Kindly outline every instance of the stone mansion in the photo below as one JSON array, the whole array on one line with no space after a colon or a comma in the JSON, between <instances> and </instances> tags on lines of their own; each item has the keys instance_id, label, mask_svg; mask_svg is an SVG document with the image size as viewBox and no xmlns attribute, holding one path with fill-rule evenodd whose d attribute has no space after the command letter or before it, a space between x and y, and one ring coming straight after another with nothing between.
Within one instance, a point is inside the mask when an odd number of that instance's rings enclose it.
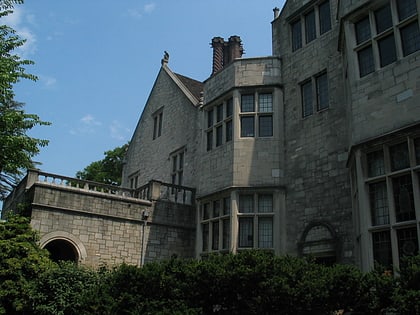
<instances>
[{"instance_id":1,"label":"stone mansion","mask_svg":"<svg viewBox=\"0 0 420 315\"><path fill-rule=\"evenodd\" d=\"M244 58L242 42L239 36L212 38L212 75L203 83L171 71L166 52L126 154L121 187L116 188L32 170L3 204L6 210L23 198L28 202L33 227L41 232L41 244L59 257L78 260L87 264L128 262L141 264L173 255L201 258L212 253L237 252L253 248L269 250L277 254L312 255L322 263L352 263L367 271L377 263L398 268L401 256L418 254L420 234L420 61L419 0L288 0L281 10L275 8L272 24L272 56Z\"/></svg>"}]
</instances>

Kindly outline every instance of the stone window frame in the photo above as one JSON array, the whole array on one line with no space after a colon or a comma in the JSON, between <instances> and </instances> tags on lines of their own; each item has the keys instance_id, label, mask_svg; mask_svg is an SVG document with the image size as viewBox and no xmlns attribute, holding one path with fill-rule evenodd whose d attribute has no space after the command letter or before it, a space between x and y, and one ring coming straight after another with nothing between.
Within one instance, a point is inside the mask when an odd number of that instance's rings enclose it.
<instances>
[{"instance_id":1,"label":"stone window frame","mask_svg":"<svg viewBox=\"0 0 420 315\"><path fill-rule=\"evenodd\" d=\"M327 33L332 29L331 14L331 5L329 0L324 0L322 1L318 1L308 9L303 12L297 17L292 20L290 24L290 34L292 53L311 43L316 39ZM327 23L326 16L330 16ZM313 18L313 20L309 20L309 17Z\"/></svg>"},{"instance_id":2,"label":"stone window frame","mask_svg":"<svg viewBox=\"0 0 420 315\"><path fill-rule=\"evenodd\" d=\"M402 139L382 144L363 153L363 173L368 203L369 218L368 229L373 262L382 264L389 268L398 267L402 257L410 248L419 254L420 240L418 236L419 232L420 196L420 159L416 153L420 151L420 137L413 137L409 136ZM409 165L403 164L398 167L393 166L393 160L402 156L400 152L393 157L393 149L404 143L408 144L406 154L409 160ZM408 195L404 198L398 180L410 178L411 189L407 190ZM374 199L378 196L371 191L379 185L386 188L381 193L380 203ZM417 240L402 239L409 234L417 238ZM408 204L410 209L399 210L400 207L404 207ZM374 154L380 162L371 157ZM372 168L381 170L375 173Z\"/></svg>"},{"instance_id":3,"label":"stone window frame","mask_svg":"<svg viewBox=\"0 0 420 315\"><path fill-rule=\"evenodd\" d=\"M274 137L274 114L275 108L274 91L265 89L261 90L245 90L241 92L240 97L239 116L240 132L239 134L241 139L248 138L270 138ZM262 98L271 95L271 102L269 107ZM251 99L251 103L250 104L243 102L247 99Z\"/></svg>"},{"instance_id":4,"label":"stone window frame","mask_svg":"<svg viewBox=\"0 0 420 315\"><path fill-rule=\"evenodd\" d=\"M226 98L222 101L213 106L209 107L205 112L206 119L205 117L206 126L205 130L206 140L206 151L210 151L229 142L233 140L233 97L231 96Z\"/></svg>"},{"instance_id":5,"label":"stone window frame","mask_svg":"<svg viewBox=\"0 0 420 315\"><path fill-rule=\"evenodd\" d=\"M153 124L153 141L162 135L163 117L163 107L162 107L152 114Z\"/></svg>"},{"instance_id":6,"label":"stone window frame","mask_svg":"<svg viewBox=\"0 0 420 315\"><path fill-rule=\"evenodd\" d=\"M171 184L174 185L182 186L183 184L184 177L185 157L185 151L186 153L185 147L183 147L169 154L170 168L170 172Z\"/></svg>"},{"instance_id":7,"label":"stone window frame","mask_svg":"<svg viewBox=\"0 0 420 315\"><path fill-rule=\"evenodd\" d=\"M326 69L306 79L300 83L301 104L302 118L305 118L311 116L315 113L324 111L329 109L330 107L329 79L328 74ZM325 83L320 79L324 80L325 78ZM321 82L323 84L321 87Z\"/></svg>"},{"instance_id":8,"label":"stone window frame","mask_svg":"<svg viewBox=\"0 0 420 315\"><path fill-rule=\"evenodd\" d=\"M129 186L130 184L130 189L137 189L139 187L138 182L139 184L140 171L136 171L128 176Z\"/></svg>"},{"instance_id":9,"label":"stone window frame","mask_svg":"<svg viewBox=\"0 0 420 315\"><path fill-rule=\"evenodd\" d=\"M202 242L201 247L201 254L207 254L211 252L226 252L230 250L231 234L231 198L229 194L224 194L219 197L207 200L201 204L200 211L201 238Z\"/></svg>"},{"instance_id":10,"label":"stone window frame","mask_svg":"<svg viewBox=\"0 0 420 315\"><path fill-rule=\"evenodd\" d=\"M238 250L254 248L272 250L274 249L274 219L275 215L274 194L270 192L254 192L250 191L248 192L240 192L238 200L238 211L237 215L238 223ZM260 207L261 197L263 196L271 196L271 211L267 212ZM267 241L267 231L263 229L262 223L265 223L271 221L271 239ZM244 202L244 197L250 198L252 204L250 209L245 209ZM247 222L251 226L251 231L244 230L245 225L241 225ZM246 236L245 232L250 232L246 240L243 238ZM267 246L267 242L270 246Z\"/></svg>"},{"instance_id":11,"label":"stone window frame","mask_svg":"<svg viewBox=\"0 0 420 315\"><path fill-rule=\"evenodd\" d=\"M406 45L413 40L412 36L418 38L420 34L418 22L419 8L417 7L415 13L407 16L401 16L399 12L399 5L403 2L398 2L395 0L390 0L385 3L370 8L368 12L355 18L352 22L352 27L356 66L358 73L360 79L403 58L420 50L420 44L414 45L414 48ZM416 5L416 0L406 0L406 5L408 3ZM388 20L389 24L385 24L381 23ZM405 51L409 47L411 47L409 51ZM389 5L389 13L387 9ZM388 16L390 18L384 19Z\"/></svg>"}]
</instances>

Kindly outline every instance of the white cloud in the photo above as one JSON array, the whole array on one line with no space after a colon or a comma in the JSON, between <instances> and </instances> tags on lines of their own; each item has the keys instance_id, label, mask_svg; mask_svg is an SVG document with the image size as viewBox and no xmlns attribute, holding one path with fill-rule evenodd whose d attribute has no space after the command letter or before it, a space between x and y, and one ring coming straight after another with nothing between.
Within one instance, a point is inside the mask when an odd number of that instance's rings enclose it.
<instances>
[{"instance_id":1,"label":"white cloud","mask_svg":"<svg viewBox=\"0 0 420 315\"><path fill-rule=\"evenodd\" d=\"M128 11L128 15L136 19L140 19L146 14L150 14L154 11L156 7L156 3L152 2L147 4L146 4L140 9L129 9Z\"/></svg>"},{"instance_id":2,"label":"white cloud","mask_svg":"<svg viewBox=\"0 0 420 315\"><path fill-rule=\"evenodd\" d=\"M55 86L57 82L56 78L49 76L44 75L40 75L39 77L40 81L46 89L47 88L51 88Z\"/></svg>"},{"instance_id":3,"label":"white cloud","mask_svg":"<svg viewBox=\"0 0 420 315\"><path fill-rule=\"evenodd\" d=\"M155 10L156 4L154 3L150 3L145 5L144 5L143 9L145 13L149 14L153 12Z\"/></svg>"},{"instance_id":4,"label":"white cloud","mask_svg":"<svg viewBox=\"0 0 420 315\"><path fill-rule=\"evenodd\" d=\"M129 136L131 131L130 130L130 129L125 127L119 122L115 120L114 120L109 127L111 138L122 141L125 140L127 140L127 136Z\"/></svg>"},{"instance_id":5,"label":"white cloud","mask_svg":"<svg viewBox=\"0 0 420 315\"><path fill-rule=\"evenodd\" d=\"M28 58L28 56L34 54L37 49L36 44L37 40L35 35L29 27L25 25L24 26L25 22L31 25L35 24L33 15L26 14L21 7L15 6L13 13L6 16L2 18L4 23L5 24L13 28L16 32L22 39L26 39L26 42L22 46L17 48L15 52L23 58Z\"/></svg>"},{"instance_id":6,"label":"white cloud","mask_svg":"<svg viewBox=\"0 0 420 315\"><path fill-rule=\"evenodd\" d=\"M86 114L86 115L79 119L79 120L75 125L74 127L69 130L70 134L75 135L80 135L95 134L97 130L102 124L102 123L95 118L95 117L90 114Z\"/></svg>"},{"instance_id":7,"label":"white cloud","mask_svg":"<svg viewBox=\"0 0 420 315\"><path fill-rule=\"evenodd\" d=\"M85 125L92 126L97 126L102 125L102 123L96 120L91 114L88 114L86 115L79 120Z\"/></svg>"}]
</instances>

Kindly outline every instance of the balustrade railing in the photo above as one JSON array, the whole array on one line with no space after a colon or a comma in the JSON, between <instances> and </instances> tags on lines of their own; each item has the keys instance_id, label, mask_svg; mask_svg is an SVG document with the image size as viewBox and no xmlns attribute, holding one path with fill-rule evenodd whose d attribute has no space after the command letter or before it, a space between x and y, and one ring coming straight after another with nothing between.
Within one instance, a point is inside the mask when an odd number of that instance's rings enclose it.
<instances>
[{"instance_id":1,"label":"balustrade railing","mask_svg":"<svg viewBox=\"0 0 420 315\"><path fill-rule=\"evenodd\" d=\"M119 186L110 185L74 178L44 172L36 170L29 170L27 177L27 187L36 182L40 183L44 183L56 186L70 187L85 190L133 198L145 200L164 200L180 204L193 205L195 201L195 189L183 186L171 184L153 180L141 187L136 189L123 188Z\"/></svg>"}]
</instances>

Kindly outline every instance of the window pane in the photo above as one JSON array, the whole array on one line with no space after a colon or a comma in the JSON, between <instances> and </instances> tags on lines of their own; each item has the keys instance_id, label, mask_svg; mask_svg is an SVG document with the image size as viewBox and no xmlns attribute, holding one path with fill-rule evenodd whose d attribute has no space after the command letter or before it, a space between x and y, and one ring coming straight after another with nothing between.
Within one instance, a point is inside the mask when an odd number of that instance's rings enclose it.
<instances>
[{"instance_id":1,"label":"window pane","mask_svg":"<svg viewBox=\"0 0 420 315\"><path fill-rule=\"evenodd\" d=\"M242 213L253 213L254 211L254 199L252 194L248 195L240 195L239 202L239 212Z\"/></svg>"},{"instance_id":2,"label":"window pane","mask_svg":"<svg viewBox=\"0 0 420 315\"><path fill-rule=\"evenodd\" d=\"M373 249L374 261L379 264L383 266L388 267L392 266L392 251L391 246L390 231L382 231L380 232L376 232L372 234L373 245Z\"/></svg>"},{"instance_id":3,"label":"window pane","mask_svg":"<svg viewBox=\"0 0 420 315\"><path fill-rule=\"evenodd\" d=\"M202 251L204 252L208 251L209 233L209 224L203 224L202 227Z\"/></svg>"},{"instance_id":4,"label":"window pane","mask_svg":"<svg viewBox=\"0 0 420 315\"><path fill-rule=\"evenodd\" d=\"M212 250L218 250L219 248L219 221L217 221L212 223Z\"/></svg>"},{"instance_id":5,"label":"window pane","mask_svg":"<svg viewBox=\"0 0 420 315\"><path fill-rule=\"evenodd\" d=\"M273 136L273 126L272 115L262 115L260 116L259 117L259 137L269 137Z\"/></svg>"},{"instance_id":6,"label":"window pane","mask_svg":"<svg viewBox=\"0 0 420 315\"><path fill-rule=\"evenodd\" d=\"M306 15L305 18L305 23L306 39L306 43L308 43L315 39L316 37L315 15L315 13L316 12L312 11Z\"/></svg>"},{"instance_id":7,"label":"window pane","mask_svg":"<svg viewBox=\"0 0 420 315\"><path fill-rule=\"evenodd\" d=\"M158 133L158 137L160 137L162 133L163 116L163 113L160 113L159 116L159 122Z\"/></svg>"},{"instance_id":8,"label":"window pane","mask_svg":"<svg viewBox=\"0 0 420 315\"><path fill-rule=\"evenodd\" d=\"M269 213L273 212L273 196L270 194L260 194L262 195L258 195L258 212L263 213Z\"/></svg>"},{"instance_id":9,"label":"window pane","mask_svg":"<svg viewBox=\"0 0 420 315\"><path fill-rule=\"evenodd\" d=\"M397 230L398 244L399 252L399 256L400 258L404 256L412 256L417 255L419 250L418 245L417 231L415 227L412 228Z\"/></svg>"},{"instance_id":10,"label":"window pane","mask_svg":"<svg viewBox=\"0 0 420 315\"><path fill-rule=\"evenodd\" d=\"M387 36L378 41L378 45L380 57L380 66L383 67L395 61L396 61L396 49L395 45L394 34Z\"/></svg>"},{"instance_id":11,"label":"window pane","mask_svg":"<svg viewBox=\"0 0 420 315\"><path fill-rule=\"evenodd\" d=\"M241 137L254 137L255 133L254 126L254 116L242 116L241 119Z\"/></svg>"},{"instance_id":12,"label":"window pane","mask_svg":"<svg viewBox=\"0 0 420 315\"><path fill-rule=\"evenodd\" d=\"M259 107L259 109L258 107L259 112L272 112L273 110L272 94L270 93L266 93L262 94L259 94L259 104L258 102Z\"/></svg>"},{"instance_id":13,"label":"window pane","mask_svg":"<svg viewBox=\"0 0 420 315\"><path fill-rule=\"evenodd\" d=\"M207 113L207 127L209 127L213 126L213 110L209 110Z\"/></svg>"},{"instance_id":14,"label":"window pane","mask_svg":"<svg viewBox=\"0 0 420 315\"><path fill-rule=\"evenodd\" d=\"M232 120L228 120L230 121L227 121L225 125L226 127L226 137L225 141L228 142L232 140L233 132L233 124Z\"/></svg>"},{"instance_id":15,"label":"window pane","mask_svg":"<svg viewBox=\"0 0 420 315\"><path fill-rule=\"evenodd\" d=\"M213 201L213 218L221 216L220 215L220 200L217 200Z\"/></svg>"},{"instance_id":16,"label":"window pane","mask_svg":"<svg viewBox=\"0 0 420 315\"><path fill-rule=\"evenodd\" d=\"M158 118L156 115L154 118L154 125L153 134L153 138L154 140L157 136L158 126Z\"/></svg>"},{"instance_id":17,"label":"window pane","mask_svg":"<svg viewBox=\"0 0 420 315\"><path fill-rule=\"evenodd\" d=\"M172 157L172 162L173 160L172 166L172 170L174 173L177 169L177 155L176 155Z\"/></svg>"},{"instance_id":18,"label":"window pane","mask_svg":"<svg viewBox=\"0 0 420 315\"><path fill-rule=\"evenodd\" d=\"M203 203L203 220L209 219L210 215L210 205L209 203L205 203L204 205Z\"/></svg>"},{"instance_id":19,"label":"window pane","mask_svg":"<svg viewBox=\"0 0 420 315\"><path fill-rule=\"evenodd\" d=\"M329 1L326 1L319 6L319 14L320 34L322 34L330 30L331 28L330 8L330 6Z\"/></svg>"},{"instance_id":20,"label":"window pane","mask_svg":"<svg viewBox=\"0 0 420 315\"><path fill-rule=\"evenodd\" d=\"M302 103L302 109L303 117L306 117L313 114L312 94L312 83L313 82L309 81L301 85Z\"/></svg>"},{"instance_id":21,"label":"window pane","mask_svg":"<svg viewBox=\"0 0 420 315\"><path fill-rule=\"evenodd\" d=\"M392 179L393 187L394 201L396 216L396 221L399 222L406 221L415 220L415 214L413 193L411 175L403 175L405 176L397 177Z\"/></svg>"},{"instance_id":22,"label":"window pane","mask_svg":"<svg viewBox=\"0 0 420 315\"><path fill-rule=\"evenodd\" d=\"M326 73L325 73L316 78L317 98L317 106L318 110L322 110L328 108L329 106L328 80L327 75Z\"/></svg>"},{"instance_id":23,"label":"window pane","mask_svg":"<svg viewBox=\"0 0 420 315\"><path fill-rule=\"evenodd\" d=\"M374 71L375 67L374 66L373 54L372 50L372 46L369 46L359 51L358 54L359 69L360 77L362 77Z\"/></svg>"},{"instance_id":24,"label":"window pane","mask_svg":"<svg viewBox=\"0 0 420 315\"><path fill-rule=\"evenodd\" d=\"M217 122L219 122L223 120L223 104L219 105L218 104L216 114Z\"/></svg>"},{"instance_id":25,"label":"window pane","mask_svg":"<svg viewBox=\"0 0 420 315\"><path fill-rule=\"evenodd\" d=\"M179 168L180 170L183 169L184 161L184 154L182 151L179 155Z\"/></svg>"},{"instance_id":26,"label":"window pane","mask_svg":"<svg viewBox=\"0 0 420 315\"><path fill-rule=\"evenodd\" d=\"M231 211L231 201L230 197L227 197L223 199L223 215L229 215Z\"/></svg>"},{"instance_id":27,"label":"window pane","mask_svg":"<svg viewBox=\"0 0 420 315\"><path fill-rule=\"evenodd\" d=\"M239 247L253 247L253 218L239 218Z\"/></svg>"},{"instance_id":28,"label":"window pane","mask_svg":"<svg viewBox=\"0 0 420 315\"><path fill-rule=\"evenodd\" d=\"M420 34L419 30L418 21L416 21L400 29L401 37L403 52L404 56L406 56L416 51L420 50Z\"/></svg>"},{"instance_id":29,"label":"window pane","mask_svg":"<svg viewBox=\"0 0 420 315\"><path fill-rule=\"evenodd\" d=\"M387 199L387 188L385 182L379 182L381 183L369 184L369 192L371 212L372 224L373 226L380 225L389 224L388 200Z\"/></svg>"},{"instance_id":30,"label":"window pane","mask_svg":"<svg viewBox=\"0 0 420 315\"><path fill-rule=\"evenodd\" d=\"M382 8L375 11L375 18L377 34L379 34L388 29L392 27L393 24L390 5L388 4Z\"/></svg>"},{"instance_id":31,"label":"window pane","mask_svg":"<svg viewBox=\"0 0 420 315\"><path fill-rule=\"evenodd\" d=\"M400 21L405 19L415 14L416 14L417 10L416 5L416 0L400 0L398 1L397 2L397 6L399 18Z\"/></svg>"},{"instance_id":32,"label":"window pane","mask_svg":"<svg viewBox=\"0 0 420 315\"><path fill-rule=\"evenodd\" d=\"M292 24L292 51L296 51L298 49L302 47L302 38L301 21L299 20Z\"/></svg>"},{"instance_id":33,"label":"window pane","mask_svg":"<svg viewBox=\"0 0 420 315\"><path fill-rule=\"evenodd\" d=\"M390 150L391 166L391 170L393 171L402 169L410 167L408 148L407 142L403 142L405 143L398 144L390 147L389 152Z\"/></svg>"},{"instance_id":34,"label":"window pane","mask_svg":"<svg viewBox=\"0 0 420 315\"><path fill-rule=\"evenodd\" d=\"M223 227L222 225L223 230L223 234L222 247L223 249L227 249L229 248L230 238L230 220L228 219L226 219L222 221L223 223Z\"/></svg>"},{"instance_id":35,"label":"window pane","mask_svg":"<svg viewBox=\"0 0 420 315\"><path fill-rule=\"evenodd\" d=\"M183 173L182 171L178 171L178 185L182 186L183 182Z\"/></svg>"},{"instance_id":36,"label":"window pane","mask_svg":"<svg viewBox=\"0 0 420 315\"><path fill-rule=\"evenodd\" d=\"M382 149L377 151L373 152L367 154L368 174L369 177L373 177L377 176L382 175L385 173L384 162L384 157Z\"/></svg>"},{"instance_id":37,"label":"window pane","mask_svg":"<svg viewBox=\"0 0 420 315\"><path fill-rule=\"evenodd\" d=\"M270 217L265 218L265 217L261 218L261 216L258 220L258 247L261 248L272 248L273 246L273 225L272 218Z\"/></svg>"},{"instance_id":38,"label":"window pane","mask_svg":"<svg viewBox=\"0 0 420 315\"><path fill-rule=\"evenodd\" d=\"M232 98L228 99L228 100L226 104L226 118L231 117L233 113L233 98Z\"/></svg>"},{"instance_id":39,"label":"window pane","mask_svg":"<svg viewBox=\"0 0 420 315\"><path fill-rule=\"evenodd\" d=\"M210 151L211 150L213 145L212 146L213 138L213 131L209 131L208 133L207 131L207 151Z\"/></svg>"},{"instance_id":40,"label":"window pane","mask_svg":"<svg viewBox=\"0 0 420 315\"><path fill-rule=\"evenodd\" d=\"M368 16L363 19L359 21L355 24L356 36L356 40L357 44L359 44L371 38L371 34L369 18Z\"/></svg>"},{"instance_id":41,"label":"window pane","mask_svg":"<svg viewBox=\"0 0 420 315\"><path fill-rule=\"evenodd\" d=\"M254 95L252 94L248 94L246 95L242 95L241 98L241 112L254 112Z\"/></svg>"},{"instance_id":42,"label":"window pane","mask_svg":"<svg viewBox=\"0 0 420 315\"><path fill-rule=\"evenodd\" d=\"M216 129L216 147L220 146L222 144L223 134L223 126L218 126Z\"/></svg>"},{"instance_id":43,"label":"window pane","mask_svg":"<svg viewBox=\"0 0 420 315\"><path fill-rule=\"evenodd\" d=\"M414 140L415 152L416 160L416 164L419 165L420 163L420 138L418 138Z\"/></svg>"}]
</instances>

